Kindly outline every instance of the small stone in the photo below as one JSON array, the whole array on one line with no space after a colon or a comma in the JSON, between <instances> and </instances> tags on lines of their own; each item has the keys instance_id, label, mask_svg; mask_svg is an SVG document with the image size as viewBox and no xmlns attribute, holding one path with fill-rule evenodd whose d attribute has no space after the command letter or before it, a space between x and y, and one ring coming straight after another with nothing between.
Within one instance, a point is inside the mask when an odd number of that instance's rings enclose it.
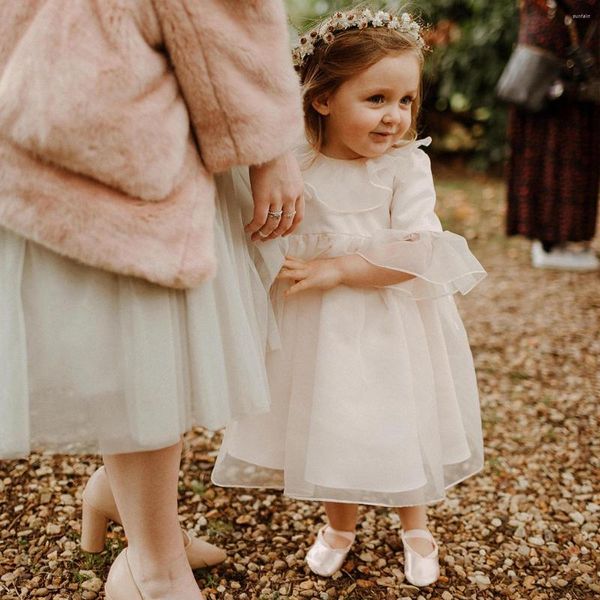
<instances>
[{"instance_id":1,"label":"small stone","mask_svg":"<svg viewBox=\"0 0 600 600\"><path fill-rule=\"evenodd\" d=\"M32 595L35 597L42 597L47 595L48 593L48 589L45 587L41 587L34 591Z\"/></svg>"},{"instance_id":2,"label":"small stone","mask_svg":"<svg viewBox=\"0 0 600 600\"><path fill-rule=\"evenodd\" d=\"M502 525L502 521L498 518L493 518L491 521L491 525L496 528L500 527Z\"/></svg>"},{"instance_id":3,"label":"small stone","mask_svg":"<svg viewBox=\"0 0 600 600\"><path fill-rule=\"evenodd\" d=\"M313 589L314 585L312 581L308 580L304 581L299 584L300 589L305 590L309 590Z\"/></svg>"},{"instance_id":4,"label":"small stone","mask_svg":"<svg viewBox=\"0 0 600 600\"><path fill-rule=\"evenodd\" d=\"M235 524L249 524L253 522L253 517L249 514L245 514L238 516L235 522L237 523Z\"/></svg>"},{"instance_id":5,"label":"small stone","mask_svg":"<svg viewBox=\"0 0 600 600\"><path fill-rule=\"evenodd\" d=\"M581 525L585 522L585 518L580 512L576 511L569 513L569 517L575 522L579 525Z\"/></svg>"},{"instance_id":6,"label":"small stone","mask_svg":"<svg viewBox=\"0 0 600 600\"><path fill-rule=\"evenodd\" d=\"M445 590L442 594L442 599L445 600L452 600L453 598L452 594L450 592L446 591Z\"/></svg>"},{"instance_id":7,"label":"small stone","mask_svg":"<svg viewBox=\"0 0 600 600\"><path fill-rule=\"evenodd\" d=\"M527 541L531 544L537 546L543 546L545 543L544 539L540 537L536 536L531 536L533 537L529 537Z\"/></svg>"},{"instance_id":8,"label":"small stone","mask_svg":"<svg viewBox=\"0 0 600 600\"><path fill-rule=\"evenodd\" d=\"M526 537L526 533L525 529L523 525L519 525L513 534L513 537L522 539Z\"/></svg>"},{"instance_id":9,"label":"small stone","mask_svg":"<svg viewBox=\"0 0 600 600\"><path fill-rule=\"evenodd\" d=\"M489 577L482 574L476 574L474 577L474 581L477 585L482 587L485 586L490 585L490 581Z\"/></svg>"},{"instance_id":10,"label":"small stone","mask_svg":"<svg viewBox=\"0 0 600 600\"><path fill-rule=\"evenodd\" d=\"M52 474L53 472L52 468L48 466L43 466L35 470L35 472L37 477L41 477L43 476Z\"/></svg>"},{"instance_id":11,"label":"small stone","mask_svg":"<svg viewBox=\"0 0 600 600\"><path fill-rule=\"evenodd\" d=\"M82 589L95 592L99 592L102 588L103 584L102 580L96 577L90 579L85 581L81 585Z\"/></svg>"},{"instance_id":12,"label":"small stone","mask_svg":"<svg viewBox=\"0 0 600 600\"><path fill-rule=\"evenodd\" d=\"M47 525L46 530L46 534L49 535L57 535L61 533L61 528L60 526L56 524L51 523Z\"/></svg>"}]
</instances>

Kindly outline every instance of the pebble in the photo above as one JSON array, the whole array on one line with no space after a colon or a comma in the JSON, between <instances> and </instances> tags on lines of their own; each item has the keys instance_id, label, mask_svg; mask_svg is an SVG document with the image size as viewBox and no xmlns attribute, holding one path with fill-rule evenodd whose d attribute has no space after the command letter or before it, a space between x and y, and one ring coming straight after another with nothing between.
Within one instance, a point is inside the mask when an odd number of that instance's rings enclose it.
<instances>
[{"instance_id":1,"label":"pebble","mask_svg":"<svg viewBox=\"0 0 600 600\"><path fill-rule=\"evenodd\" d=\"M474 581L477 585L482 587L490 585L490 581L489 577L482 574L477 574L473 577Z\"/></svg>"},{"instance_id":2,"label":"pebble","mask_svg":"<svg viewBox=\"0 0 600 600\"><path fill-rule=\"evenodd\" d=\"M84 581L81 585L82 588L89 591L98 592L102 589L103 581L96 577L91 578L91 579Z\"/></svg>"},{"instance_id":3,"label":"pebble","mask_svg":"<svg viewBox=\"0 0 600 600\"><path fill-rule=\"evenodd\" d=\"M526 537L526 533L525 529L523 525L519 525L513 534L513 537L518 538L524 538Z\"/></svg>"},{"instance_id":4,"label":"pebble","mask_svg":"<svg viewBox=\"0 0 600 600\"><path fill-rule=\"evenodd\" d=\"M581 525L585 522L585 518L584 515L577 511L576 511L569 513L569 517L575 522L579 525Z\"/></svg>"},{"instance_id":5,"label":"pebble","mask_svg":"<svg viewBox=\"0 0 600 600\"><path fill-rule=\"evenodd\" d=\"M49 535L56 535L60 534L62 530L60 526L59 525L51 523L47 525L46 530L46 534Z\"/></svg>"},{"instance_id":6,"label":"pebble","mask_svg":"<svg viewBox=\"0 0 600 600\"><path fill-rule=\"evenodd\" d=\"M543 546L545 543L544 539L540 537L536 536L532 536L527 539L528 542L533 545L538 546Z\"/></svg>"}]
</instances>

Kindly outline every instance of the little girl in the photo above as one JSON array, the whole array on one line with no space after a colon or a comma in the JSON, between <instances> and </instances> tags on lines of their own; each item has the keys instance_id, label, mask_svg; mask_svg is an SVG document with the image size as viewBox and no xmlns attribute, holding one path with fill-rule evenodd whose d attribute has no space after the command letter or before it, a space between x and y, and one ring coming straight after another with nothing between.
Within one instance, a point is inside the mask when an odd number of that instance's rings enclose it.
<instances>
[{"instance_id":1,"label":"little girl","mask_svg":"<svg viewBox=\"0 0 600 600\"><path fill-rule=\"evenodd\" d=\"M298 152L304 166L306 218L289 238L257 245L257 265L262 274L280 271L270 291L275 320L267 362L272 402L270 413L238 419L228 427L213 476L214 483L227 486L282 488L288 497L323 501L328 519L305 558L312 572L328 577L340 568L353 543L359 503L397 507L402 521L406 579L416 586L430 585L439 577L438 547L427 527L425 505L444 499L445 490L482 469L483 453L477 386L469 344L452 296L455 292L468 293L486 274L462 237L442 230L434 211L435 195L429 159L420 147L429 144L429 139L415 141L424 45L417 23L409 16L360 9L331 16L302 39L294 55L303 87L307 142ZM280 251L281 263L272 257Z\"/></svg>"}]
</instances>

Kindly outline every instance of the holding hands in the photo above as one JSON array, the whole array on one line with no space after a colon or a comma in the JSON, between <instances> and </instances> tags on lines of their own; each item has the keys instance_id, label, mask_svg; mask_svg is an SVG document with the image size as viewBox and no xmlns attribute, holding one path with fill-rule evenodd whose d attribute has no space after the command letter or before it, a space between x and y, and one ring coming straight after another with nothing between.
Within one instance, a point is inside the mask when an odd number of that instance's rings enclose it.
<instances>
[{"instance_id":1,"label":"holding hands","mask_svg":"<svg viewBox=\"0 0 600 600\"><path fill-rule=\"evenodd\" d=\"M304 213L303 183L296 157L289 151L268 162L260 165L252 165L249 170L250 180L254 201L254 213L252 221L244 228L251 235L252 241L273 239L283 235L289 235L295 230L301 221Z\"/></svg>"}]
</instances>

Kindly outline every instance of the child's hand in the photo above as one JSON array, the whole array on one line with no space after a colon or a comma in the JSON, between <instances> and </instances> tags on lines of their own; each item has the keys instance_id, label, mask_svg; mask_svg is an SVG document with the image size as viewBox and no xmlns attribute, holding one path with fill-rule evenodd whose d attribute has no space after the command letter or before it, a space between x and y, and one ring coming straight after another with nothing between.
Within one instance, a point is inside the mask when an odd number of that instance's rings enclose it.
<instances>
[{"instance_id":1,"label":"child's hand","mask_svg":"<svg viewBox=\"0 0 600 600\"><path fill-rule=\"evenodd\" d=\"M325 259L318 259L307 261L292 257L287 257L277 279L287 279L296 282L285 293L286 297L308 289L315 289L328 290L340 284L342 280L342 272L339 267L337 258Z\"/></svg>"}]
</instances>

